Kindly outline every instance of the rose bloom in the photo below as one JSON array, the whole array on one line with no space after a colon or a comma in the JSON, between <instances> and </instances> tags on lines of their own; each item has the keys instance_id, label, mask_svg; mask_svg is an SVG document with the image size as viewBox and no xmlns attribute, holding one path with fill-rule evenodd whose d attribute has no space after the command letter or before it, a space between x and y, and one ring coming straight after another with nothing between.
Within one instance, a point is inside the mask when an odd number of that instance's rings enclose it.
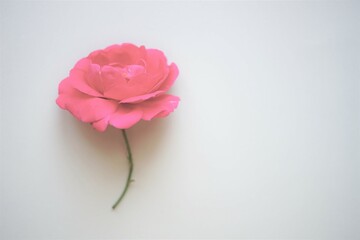
<instances>
[{"instance_id":1,"label":"rose bloom","mask_svg":"<svg viewBox=\"0 0 360 240\"><path fill-rule=\"evenodd\" d=\"M69 111L78 119L87 123L91 123L94 128L99 131L104 131L109 124L117 128L126 129L131 127L142 119L147 120L168 116L177 106L179 101L178 97L166 93L173 84L178 75L178 67L173 63L168 66L166 57L160 50L152 49L147 49L143 46L138 47L132 44L127 43L119 45L112 45L102 50L98 50L91 53L86 57L79 60L71 71L68 77L61 81L59 85L59 95L56 102L61 108Z\"/></svg>"}]
</instances>

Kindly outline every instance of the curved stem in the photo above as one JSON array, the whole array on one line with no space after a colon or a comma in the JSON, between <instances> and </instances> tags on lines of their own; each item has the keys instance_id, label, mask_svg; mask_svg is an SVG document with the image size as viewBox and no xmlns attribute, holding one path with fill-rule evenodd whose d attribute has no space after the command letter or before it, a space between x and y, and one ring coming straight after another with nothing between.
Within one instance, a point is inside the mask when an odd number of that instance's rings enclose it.
<instances>
[{"instance_id":1,"label":"curved stem","mask_svg":"<svg viewBox=\"0 0 360 240\"><path fill-rule=\"evenodd\" d=\"M130 184L133 180L131 179L133 170L133 162L131 150L130 146L125 129L122 129L122 134L125 142L128 155L127 157L129 161L129 171L127 181L124 189L122 193L118 199L112 207L112 209L115 209L124 197L128 189Z\"/></svg>"}]
</instances>

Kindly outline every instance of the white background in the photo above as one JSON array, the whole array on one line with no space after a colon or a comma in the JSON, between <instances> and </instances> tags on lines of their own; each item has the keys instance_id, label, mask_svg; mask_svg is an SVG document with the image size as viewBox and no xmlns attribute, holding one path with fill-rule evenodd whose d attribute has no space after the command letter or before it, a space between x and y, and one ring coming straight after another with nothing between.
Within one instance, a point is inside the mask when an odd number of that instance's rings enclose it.
<instances>
[{"instance_id":1,"label":"white background","mask_svg":"<svg viewBox=\"0 0 360 240\"><path fill-rule=\"evenodd\" d=\"M5 2L1 3L1 185L0 239L88 239L171 238L360 239L360 120L359 80L360 76L360 4L353 2L263 2L251 2ZM123 188L127 173L127 161L120 130L110 128L106 133L98 133L86 124L79 122L55 104L58 83L66 76L77 60L94 50L121 42L130 42L164 50L169 60L179 65L180 75L171 92L181 97L179 108L168 118L138 124L128 131L134 154L136 180L118 209L112 212L111 207Z\"/></svg>"}]
</instances>

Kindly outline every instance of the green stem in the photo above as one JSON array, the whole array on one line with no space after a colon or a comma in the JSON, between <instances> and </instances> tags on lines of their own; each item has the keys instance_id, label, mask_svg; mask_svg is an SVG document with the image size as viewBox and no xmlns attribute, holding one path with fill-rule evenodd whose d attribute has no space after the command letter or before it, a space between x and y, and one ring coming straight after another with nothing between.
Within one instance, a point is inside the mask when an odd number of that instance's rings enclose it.
<instances>
[{"instance_id":1,"label":"green stem","mask_svg":"<svg viewBox=\"0 0 360 240\"><path fill-rule=\"evenodd\" d=\"M124 197L130 185L130 184L133 180L131 179L133 170L133 162L131 150L130 146L125 129L122 129L122 134L125 142L128 155L127 157L129 161L129 171L127 181L124 189L122 193L118 199L112 207L112 209L115 209Z\"/></svg>"}]
</instances>

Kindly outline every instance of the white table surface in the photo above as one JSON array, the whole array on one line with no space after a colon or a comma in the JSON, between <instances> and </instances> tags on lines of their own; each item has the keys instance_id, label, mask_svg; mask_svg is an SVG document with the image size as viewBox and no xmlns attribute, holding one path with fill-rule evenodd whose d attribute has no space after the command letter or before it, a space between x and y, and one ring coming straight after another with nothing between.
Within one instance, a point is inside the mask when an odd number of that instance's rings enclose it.
<instances>
[{"instance_id":1,"label":"white table surface","mask_svg":"<svg viewBox=\"0 0 360 240\"><path fill-rule=\"evenodd\" d=\"M0 239L81 239L186 238L337 239L360 239L360 98L360 4L355 2L298 1L294 2L110 2L9 2L0 2L1 50L1 106ZM181 97L179 108L168 118L141 123L128 131L133 150L135 165L134 177L136 181L117 210L112 212L111 207L124 186L127 172L127 163L120 131L112 128L100 134L87 125L79 122L55 104L58 83L66 76L77 60L94 50L121 42L130 42L164 50L170 61L178 64L181 73L171 92Z\"/></svg>"}]
</instances>

